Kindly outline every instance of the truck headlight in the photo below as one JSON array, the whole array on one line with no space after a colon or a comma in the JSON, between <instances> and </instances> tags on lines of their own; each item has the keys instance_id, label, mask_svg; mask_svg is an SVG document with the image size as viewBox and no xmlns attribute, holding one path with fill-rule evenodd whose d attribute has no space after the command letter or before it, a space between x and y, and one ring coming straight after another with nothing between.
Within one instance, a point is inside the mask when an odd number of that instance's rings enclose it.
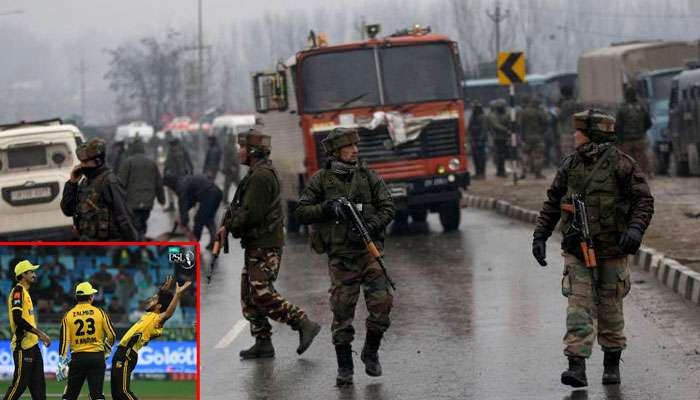
<instances>
[{"instance_id":1,"label":"truck headlight","mask_svg":"<svg viewBox=\"0 0 700 400\"><path fill-rule=\"evenodd\" d=\"M452 171L457 171L459 168L461 164L460 160L456 158L454 158L450 160L448 164L448 168Z\"/></svg>"},{"instance_id":2,"label":"truck headlight","mask_svg":"<svg viewBox=\"0 0 700 400\"><path fill-rule=\"evenodd\" d=\"M446 171L446 169L444 165L438 165L437 168L437 173L440 174L444 174Z\"/></svg>"}]
</instances>

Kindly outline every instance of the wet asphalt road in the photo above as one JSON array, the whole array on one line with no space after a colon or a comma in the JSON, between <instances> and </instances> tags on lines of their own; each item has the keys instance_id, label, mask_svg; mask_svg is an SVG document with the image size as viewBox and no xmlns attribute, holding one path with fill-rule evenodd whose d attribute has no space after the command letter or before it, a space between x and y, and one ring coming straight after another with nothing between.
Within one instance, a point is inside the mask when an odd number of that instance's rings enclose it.
<instances>
[{"instance_id":1,"label":"wet asphalt road","mask_svg":"<svg viewBox=\"0 0 700 400\"><path fill-rule=\"evenodd\" d=\"M597 347L588 365L589 388L574 391L558 381L565 364L561 341L564 331L566 302L560 293L562 262L555 237L548 242L550 268L540 268L530 256L531 227L482 210L463 210L462 230L444 235L435 216L430 216L427 232L389 237L386 260L397 287L391 325L379 352L385 375L376 379L366 376L358 354L355 358L355 386L342 389L335 388L336 360L330 337L331 316L328 304L328 278L325 258L311 252L304 237L289 238L277 287L284 296L304 309L324 327L313 345L302 357L295 354L299 335L284 325L273 323L273 340L277 355L273 360L239 361L238 352L252 343L246 322L242 319L238 297L242 250L233 240L230 254L221 256L211 284L201 286L201 393L203 399L648 399L699 399L700 391L700 312L641 273L633 274L634 287L625 304L629 348L623 355L623 385L605 387L601 385L602 355ZM357 334L353 349L359 354L364 338L364 301L359 301L355 323ZM164 214L154 211L155 226L150 231L161 231L169 226ZM201 265L207 269L207 259Z\"/></svg>"}]
</instances>

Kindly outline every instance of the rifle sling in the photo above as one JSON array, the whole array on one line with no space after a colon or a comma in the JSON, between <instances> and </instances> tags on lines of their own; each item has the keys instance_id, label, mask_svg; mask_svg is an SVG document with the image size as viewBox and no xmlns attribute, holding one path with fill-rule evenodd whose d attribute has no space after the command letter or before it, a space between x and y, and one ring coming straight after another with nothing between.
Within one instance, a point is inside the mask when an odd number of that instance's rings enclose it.
<instances>
[{"instance_id":1,"label":"rifle sling","mask_svg":"<svg viewBox=\"0 0 700 400\"><path fill-rule=\"evenodd\" d=\"M592 180L596 172L600 169L603 164L609 157L612 153L613 147L612 145L608 148L604 152L596 162L593 167L593 168L587 176L581 188L581 194L585 196L586 189Z\"/></svg>"}]
</instances>

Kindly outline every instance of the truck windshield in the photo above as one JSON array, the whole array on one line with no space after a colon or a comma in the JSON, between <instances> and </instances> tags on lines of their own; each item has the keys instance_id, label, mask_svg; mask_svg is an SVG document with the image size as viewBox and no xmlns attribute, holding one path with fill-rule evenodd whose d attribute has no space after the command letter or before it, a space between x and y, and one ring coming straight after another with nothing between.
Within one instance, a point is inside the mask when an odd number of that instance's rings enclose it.
<instances>
[{"instance_id":1,"label":"truck windshield","mask_svg":"<svg viewBox=\"0 0 700 400\"><path fill-rule=\"evenodd\" d=\"M356 50L321 54L310 57L304 62L302 70L302 78L304 86L304 111L309 113L332 110L347 107L370 106L379 105L380 99L373 49Z\"/></svg>"},{"instance_id":2,"label":"truck windshield","mask_svg":"<svg viewBox=\"0 0 700 400\"><path fill-rule=\"evenodd\" d=\"M379 48L379 57L384 105L394 105L419 102L456 99L461 97L458 74L454 56L447 42L434 44L408 45ZM368 48L334 53L324 53L308 57L301 67L304 98L304 112L310 113L347 108L382 106L374 49Z\"/></svg>"},{"instance_id":3,"label":"truck windshield","mask_svg":"<svg viewBox=\"0 0 700 400\"><path fill-rule=\"evenodd\" d=\"M456 99L460 97L460 88L458 84L458 77L452 52L449 46L443 42L438 44L388 47L381 49L381 62L382 76L384 87L385 103L391 105L406 103Z\"/></svg>"},{"instance_id":4,"label":"truck windshield","mask_svg":"<svg viewBox=\"0 0 700 400\"><path fill-rule=\"evenodd\" d=\"M667 113L669 108L669 101L673 78L676 76L677 72L655 76L652 81L653 96L650 100L650 106L652 114L657 115L661 115Z\"/></svg>"}]
</instances>

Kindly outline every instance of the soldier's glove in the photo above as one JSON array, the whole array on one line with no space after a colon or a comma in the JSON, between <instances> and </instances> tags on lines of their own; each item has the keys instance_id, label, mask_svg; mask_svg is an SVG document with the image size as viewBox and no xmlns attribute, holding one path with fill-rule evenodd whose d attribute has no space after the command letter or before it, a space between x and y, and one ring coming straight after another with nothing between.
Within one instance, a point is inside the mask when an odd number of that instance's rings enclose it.
<instances>
[{"instance_id":1,"label":"soldier's glove","mask_svg":"<svg viewBox=\"0 0 700 400\"><path fill-rule=\"evenodd\" d=\"M346 219L344 211L342 205L335 199L325 200L322 204L322 208L324 215L327 219L344 220Z\"/></svg>"},{"instance_id":2,"label":"soldier's glove","mask_svg":"<svg viewBox=\"0 0 700 400\"><path fill-rule=\"evenodd\" d=\"M532 245L532 253L534 257L541 266L547 266L546 257L546 240L540 239L534 239Z\"/></svg>"},{"instance_id":3,"label":"soldier's glove","mask_svg":"<svg viewBox=\"0 0 700 400\"><path fill-rule=\"evenodd\" d=\"M638 250L641 244L642 236L641 229L635 226L631 226L628 230L621 235L620 240L618 244L620 248L624 253L629 254L635 254Z\"/></svg>"}]
</instances>

